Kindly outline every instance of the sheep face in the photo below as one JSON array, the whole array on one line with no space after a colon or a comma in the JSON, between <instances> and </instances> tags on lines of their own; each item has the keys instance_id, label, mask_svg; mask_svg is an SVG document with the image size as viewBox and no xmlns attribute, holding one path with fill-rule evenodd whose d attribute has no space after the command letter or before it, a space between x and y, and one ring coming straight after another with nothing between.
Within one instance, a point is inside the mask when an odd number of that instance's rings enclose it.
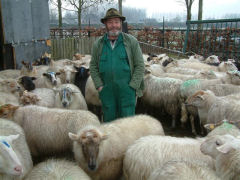
<instances>
[{"instance_id":1,"label":"sheep face","mask_svg":"<svg viewBox=\"0 0 240 180\"><path fill-rule=\"evenodd\" d=\"M66 87L67 88L62 88L64 89L60 90L59 94L61 102L63 107L65 108L69 107L72 101L73 92L72 91L70 88Z\"/></svg>"},{"instance_id":2,"label":"sheep face","mask_svg":"<svg viewBox=\"0 0 240 180\"><path fill-rule=\"evenodd\" d=\"M240 85L240 72L238 71L228 71L226 72L228 76L231 80L231 83L236 85Z\"/></svg>"},{"instance_id":3,"label":"sheep face","mask_svg":"<svg viewBox=\"0 0 240 180\"><path fill-rule=\"evenodd\" d=\"M17 81L13 79L6 79L8 80L4 80L0 82L0 86L3 87L5 87L5 91L9 92L14 93L21 90L21 88Z\"/></svg>"},{"instance_id":4,"label":"sheep face","mask_svg":"<svg viewBox=\"0 0 240 180\"><path fill-rule=\"evenodd\" d=\"M24 76L20 78L19 79L18 81L19 83L20 84L25 88L23 89L30 91L35 89L35 83L34 85L33 80L37 80L36 79L35 77Z\"/></svg>"},{"instance_id":5,"label":"sheep face","mask_svg":"<svg viewBox=\"0 0 240 180\"><path fill-rule=\"evenodd\" d=\"M74 67L77 71L76 76L78 79L87 79L89 76L90 75L89 68L86 68L82 66L83 67L78 67L74 66Z\"/></svg>"},{"instance_id":6,"label":"sheep face","mask_svg":"<svg viewBox=\"0 0 240 180\"><path fill-rule=\"evenodd\" d=\"M57 77L55 76L60 75L60 72L46 72L48 73L43 73L43 77L44 75L52 84L52 85L56 86L57 84Z\"/></svg>"},{"instance_id":7,"label":"sheep face","mask_svg":"<svg viewBox=\"0 0 240 180\"><path fill-rule=\"evenodd\" d=\"M226 70L224 71L237 71L238 70L236 66L230 61L225 61L227 62L223 62L218 66L222 67L220 68L224 70L222 71Z\"/></svg>"},{"instance_id":8,"label":"sheep face","mask_svg":"<svg viewBox=\"0 0 240 180\"><path fill-rule=\"evenodd\" d=\"M22 165L17 155L12 147L11 143L19 137L19 133L18 135L0 136L0 173L16 176L20 176L22 174L23 170Z\"/></svg>"},{"instance_id":9,"label":"sheep face","mask_svg":"<svg viewBox=\"0 0 240 180\"><path fill-rule=\"evenodd\" d=\"M98 169L98 158L100 143L108 137L100 134L100 133L93 129L91 129L86 131L85 131L81 134L78 136L71 133L69 133L69 137L74 141L77 141L78 144L81 148L84 158L88 165L88 169L91 171L94 171Z\"/></svg>"},{"instance_id":10,"label":"sheep face","mask_svg":"<svg viewBox=\"0 0 240 180\"><path fill-rule=\"evenodd\" d=\"M204 104L205 97L204 99L205 92L203 91L199 91L197 92L193 95L187 98L186 102L184 103L187 105L191 105L197 107L201 107L205 106L205 102Z\"/></svg>"},{"instance_id":11,"label":"sheep face","mask_svg":"<svg viewBox=\"0 0 240 180\"><path fill-rule=\"evenodd\" d=\"M75 75L76 71L77 72L75 69L74 70L72 66L65 66L64 69L60 69L61 76L63 80L64 83L71 83L71 81Z\"/></svg>"},{"instance_id":12,"label":"sheep face","mask_svg":"<svg viewBox=\"0 0 240 180\"><path fill-rule=\"evenodd\" d=\"M19 106L15 106L10 104L7 104L0 106L0 117L2 118L6 118L8 119L12 117L16 109L18 109Z\"/></svg>"},{"instance_id":13,"label":"sheep face","mask_svg":"<svg viewBox=\"0 0 240 180\"><path fill-rule=\"evenodd\" d=\"M223 146L226 143L231 141L235 139L232 135L227 134L225 135L216 135L208 138L201 144L200 149L203 154L211 156L213 159L217 159L216 158L219 153L219 152L218 148Z\"/></svg>"}]
</instances>

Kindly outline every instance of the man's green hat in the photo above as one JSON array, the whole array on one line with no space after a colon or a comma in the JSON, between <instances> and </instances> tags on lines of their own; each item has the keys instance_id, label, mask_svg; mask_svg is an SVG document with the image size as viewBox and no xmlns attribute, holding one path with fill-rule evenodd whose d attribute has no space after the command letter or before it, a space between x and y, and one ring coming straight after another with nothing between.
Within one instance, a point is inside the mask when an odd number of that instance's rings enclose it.
<instances>
[{"instance_id":1,"label":"man's green hat","mask_svg":"<svg viewBox=\"0 0 240 180\"><path fill-rule=\"evenodd\" d=\"M120 15L120 14L117 9L113 8L111 8L107 10L105 17L101 19L101 22L104 23L105 21L106 20L112 18L116 18L117 17L121 19L123 22L126 18L124 16Z\"/></svg>"}]
</instances>

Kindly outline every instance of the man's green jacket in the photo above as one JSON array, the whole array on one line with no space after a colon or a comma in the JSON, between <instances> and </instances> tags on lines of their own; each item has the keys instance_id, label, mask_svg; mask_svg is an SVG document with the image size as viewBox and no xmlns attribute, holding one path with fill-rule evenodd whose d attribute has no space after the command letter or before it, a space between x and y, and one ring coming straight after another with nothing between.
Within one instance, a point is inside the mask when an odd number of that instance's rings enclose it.
<instances>
[{"instance_id":1,"label":"man's green jacket","mask_svg":"<svg viewBox=\"0 0 240 180\"><path fill-rule=\"evenodd\" d=\"M129 85L131 87L136 90L136 94L139 98L143 95L144 83L143 79L144 75L144 62L141 49L138 42L136 38L131 35L122 32L124 45L126 50L130 67L131 71L131 79ZM96 88L97 90L100 86L104 86L103 82L100 76L99 69L99 64L100 58L102 51L104 39L104 35L94 42L92 50L92 56L90 64L90 73Z\"/></svg>"}]
</instances>

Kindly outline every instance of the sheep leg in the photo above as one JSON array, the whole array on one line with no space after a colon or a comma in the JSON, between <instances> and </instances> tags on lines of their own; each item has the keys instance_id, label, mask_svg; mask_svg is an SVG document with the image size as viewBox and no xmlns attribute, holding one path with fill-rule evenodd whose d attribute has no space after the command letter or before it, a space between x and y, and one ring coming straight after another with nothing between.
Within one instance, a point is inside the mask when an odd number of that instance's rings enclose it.
<instances>
[{"instance_id":1,"label":"sheep leg","mask_svg":"<svg viewBox=\"0 0 240 180\"><path fill-rule=\"evenodd\" d=\"M172 123L171 128L174 128L172 129L176 128L176 116L174 115L172 115Z\"/></svg>"},{"instance_id":2,"label":"sheep leg","mask_svg":"<svg viewBox=\"0 0 240 180\"><path fill-rule=\"evenodd\" d=\"M188 116L186 107L184 103L182 103L181 106L181 125L184 129L185 125L185 124L187 121Z\"/></svg>"},{"instance_id":3,"label":"sheep leg","mask_svg":"<svg viewBox=\"0 0 240 180\"><path fill-rule=\"evenodd\" d=\"M194 116L190 115L190 120L191 124L192 132L194 135L197 135L194 122Z\"/></svg>"}]
</instances>

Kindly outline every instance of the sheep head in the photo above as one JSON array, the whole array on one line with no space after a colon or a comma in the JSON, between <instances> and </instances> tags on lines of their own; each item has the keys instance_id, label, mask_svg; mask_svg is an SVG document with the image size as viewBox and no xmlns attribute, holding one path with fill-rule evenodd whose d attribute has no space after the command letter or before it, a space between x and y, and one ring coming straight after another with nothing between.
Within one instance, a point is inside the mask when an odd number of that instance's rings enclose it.
<instances>
[{"instance_id":1,"label":"sheep head","mask_svg":"<svg viewBox=\"0 0 240 180\"><path fill-rule=\"evenodd\" d=\"M194 94L191 96L189 96L185 102L186 105L190 105L194 106L199 107L203 104L204 98L205 100L204 96L206 93L207 92L201 90L199 91L198 91Z\"/></svg>"},{"instance_id":2,"label":"sheep head","mask_svg":"<svg viewBox=\"0 0 240 180\"><path fill-rule=\"evenodd\" d=\"M238 144L240 140L236 141L237 137L236 139L234 136L227 134L223 135L218 135L212 136L208 138L201 144L200 149L203 154L211 156L214 160L219 154L220 153L226 153L231 150L229 149L234 149L234 147L230 144L234 144L231 142L235 142L238 147L240 144ZM235 148L236 150L236 147Z\"/></svg>"},{"instance_id":3,"label":"sheep head","mask_svg":"<svg viewBox=\"0 0 240 180\"><path fill-rule=\"evenodd\" d=\"M16 153L12 147L12 145L13 141L17 141L20 135L18 134L16 135L0 136L0 174L7 174L15 176L19 176L22 175L23 169L22 165Z\"/></svg>"},{"instance_id":4,"label":"sheep head","mask_svg":"<svg viewBox=\"0 0 240 180\"><path fill-rule=\"evenodd\" d=\"M15 111L15 110L19 108L19 106L15 106L11 104L6 104L1 106L0 107L0 117L3 118L8 118L6 119L12 118Z\"/></svg>"},{"instance_id":5,"label":"sheep head","mask_svg":"<svg viewBox=\"0 0 240 180\"><path fill-rule=\"evenodd\" d=\"M103 140L107 139L107 136L102 134L100 131L94 128L90 128L80 132L77 136L77 134L69 133L69 136L72 141L76 141L75 142L81 149L86 162L88 163L88 166L89 170L94 171L98 168L98 164L97 162L99 151L100 145Z\"/></svg>"},{"instance_id":6,"label":"sheep head","mask_svg":"<svg viewBox=\"0 0 240 180\"><path fill-rule=\"evenodd\" d=\"M0 87L5 90L3 90L1 91L14 93L21 90L21 88L17 80L13 79L7 79L5 80L0 81Z\"/></svg>"}]
</instances>

